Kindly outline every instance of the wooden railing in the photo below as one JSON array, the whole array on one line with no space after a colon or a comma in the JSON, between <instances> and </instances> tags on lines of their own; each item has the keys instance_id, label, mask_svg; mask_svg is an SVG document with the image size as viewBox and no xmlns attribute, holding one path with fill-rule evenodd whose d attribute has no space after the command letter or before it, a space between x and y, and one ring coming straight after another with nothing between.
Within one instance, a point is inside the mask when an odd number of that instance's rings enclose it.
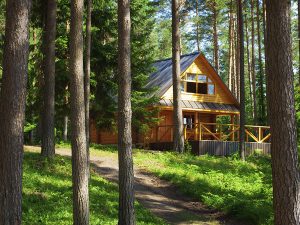
<instances>
[{"instance_id":1,"label":"wooden railing","mask_svg":"<svg viewBox=\"0 0 300 225\"><path fill-rule=\"evenodd\" d=\"M238 141L239 139L240 128L239 125L233 124L206 123L198 123L196 124L190 124L189 126L185 125L184 128L183 133L185 140L206 140L229 141ZM270 127L266 126L259 126L245 125L245 141L250 142L254 142L261 143L270 141L271 134L270 133ZM158 126L155 131L151 135L151 139L156 142L164 142L173 141L174 125L165 125L163 126Z\"/></svg>"}]
</instances>

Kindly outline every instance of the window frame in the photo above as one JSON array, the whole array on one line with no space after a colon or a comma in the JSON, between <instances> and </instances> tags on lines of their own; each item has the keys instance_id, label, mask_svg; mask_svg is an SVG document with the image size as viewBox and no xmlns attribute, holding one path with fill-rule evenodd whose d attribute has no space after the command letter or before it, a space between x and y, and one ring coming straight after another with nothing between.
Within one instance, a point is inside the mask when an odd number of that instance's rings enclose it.
<instances>
[{"instance_id":1,"label":"window frame","mask_svg":"<svg viewBox=\"0 0 300 225\"><path fill-rule=\"evenodd\" d=\"M208 77L209 76L205 74L191 73L185 73L181 78L180 82L183 83L183 92L190 94L205 95L207 95L212 96L216 94L216 86L212 79ZM196 83L196 92L187 92L187 82L192 82ZM206 84L207 86L207 92L206 94L198 93L198 84ZM199 79L198 81L199 76L205 76L206 78L206 82L199 82ZM213 94L209 94L209 85L213 85L214 86L214 90ZM194 75L196 79L194 80L189 80L187 79L188 75ZM179 86L182 87L182 84Z\"/></svg>"}]
</instances>

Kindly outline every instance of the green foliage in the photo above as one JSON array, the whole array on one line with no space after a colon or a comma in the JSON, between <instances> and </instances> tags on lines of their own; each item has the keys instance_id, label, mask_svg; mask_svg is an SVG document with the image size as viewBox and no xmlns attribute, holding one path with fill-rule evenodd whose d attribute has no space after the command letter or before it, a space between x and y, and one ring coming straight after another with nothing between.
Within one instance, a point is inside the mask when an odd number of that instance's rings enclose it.
<instances>
[{"instance_id":1,"label":"green foliage","mask_svg":"<svg viewBox=\"0 0 300 225\"><path fill-rule=\"evenodd\" d=\"M37 153L25 153L24 160L23 189L23 219L22 224L26 225L37 224L72 224L72 181L71 162L69 158L57 156L51 160L43 158ZM91 224L117 224L118 218L118 190L117 185L111 183L98 176L92 171L90 185L90 204ZM140 204L136 203L137 224L165 224L163 221L153 216L150 212L143 208Z\"/></svg>"},{"instance_id":2,"label":"green foliage","mask_svg":"<svg viewBox=\"0 0 300 225\"><path fill-rule=\"evenodd\" d=\"M94 74L94 85L91 92L94 93L94 98L92 101L92 117L100 128L114 129L116 125L115 121L117 108L116 98L117 94L117 26L117 4L113 1L100 1L95 4L93 14L93 21L95 21L93 25L92 40L93 45L92 50L92 71ZM157 123L156 114L157 110L148 110L148 107L158 100L151 94L155 90L150 90L145 88L149 75L152 71L151 64L153 61L153 43L149 41L154 24L154 18L155 8L152 2L148 0L135 0L131 2L132 30L131 40L132 72L132 96L133 126L137 132L143 133L148 131L150 127Z\"/></svg>"},{"instance_id":3,"label":"green foliage","mask_svg":"<svg viewBox=\"0 0 300 225\"><path fill-rule=\"evenodd\" d=\"M189 141L186 140L184 144L184 153L188 154L192 154L192 147Z\"/></svg>"},{"instance_id":4,"label":"green foliage","mask_svg":"<svg viewBox=\"0 0 300 225\"><path fill-rule=\"evenodd\" d=\"M174 184L178 186L181 192L196 198L208 205L233 215L237 218L256 224L272 224L273 219L272 198L271 165L269 157L255 154L247 158L246 162L230 158L221 158L209 156L208 155L199 157L188 155L181 155L174 153L149 153L144 151L135 152L135 163L162 178L170 181Z\"/></svg>"}]
</instances>

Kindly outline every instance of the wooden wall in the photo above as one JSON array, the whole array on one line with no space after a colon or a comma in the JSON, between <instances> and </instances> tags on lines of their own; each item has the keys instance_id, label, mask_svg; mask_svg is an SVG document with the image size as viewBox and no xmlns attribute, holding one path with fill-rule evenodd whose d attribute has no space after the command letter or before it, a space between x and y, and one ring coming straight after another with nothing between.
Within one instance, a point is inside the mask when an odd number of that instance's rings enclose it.
<instances>
[{"instance_id":1,"label":"wooden wall","mask_svg":"<svg viewBox=\"0 0 300 225\"><path fill-rule=\"evenodd\" d=\"M221 81L215 77L219 75L217 75L214 70L211 69L208 63L204 60L198 57L191 65L182 75L183 76L187 73L205 74L206 75L212 80L215 85L215 95L202 94L198 94L182 92L182 100L187 100L205 102L223 103L228 104L235 104L235 101L233 100L231 95L225 90L224 86L225 85L220 82ZM173 87L172 85L162 97L164 99L173 99Z\"/></svg>"},{"instance_id":2,"label":"wooden wall","mask_svg":"<svg viewBox=\"0 0 300 225\"><path fill-rule=\"evenodd\" d=\"M118 142L118 136L116 132L105 130L98 130L95 125L94 121L91 121L90 126L90 140L92 143L103 144L117 144Z\"/></svg>"}]
</instances>

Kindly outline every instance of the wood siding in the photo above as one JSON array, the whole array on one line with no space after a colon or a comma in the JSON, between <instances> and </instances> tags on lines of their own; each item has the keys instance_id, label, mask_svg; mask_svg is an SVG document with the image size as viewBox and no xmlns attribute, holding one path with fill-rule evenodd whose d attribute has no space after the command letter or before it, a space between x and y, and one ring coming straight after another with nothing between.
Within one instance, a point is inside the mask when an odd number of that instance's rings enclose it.
<instances>
[{"instance_id":1,"label":"wood siding","mask_svg":"<svg viewBox=\"0 0 300 225\"><path fill-rule=\"evenodd\" d=\"M226 104L235 104L235 102L231 95L225 89L223 84L215 77L218 76L214 70L210 68L209 64L204 60L202 60L199 56L191 65L182 75L183 76L188 73L204 74L208 76L213 82L215 85L215 95L202 94L198 94L182 92L182 100L187 100L205 102L223 103ZM162 97L164 99L173 99L173 87L171 86Z\"/></svg>"}]
</instances>

